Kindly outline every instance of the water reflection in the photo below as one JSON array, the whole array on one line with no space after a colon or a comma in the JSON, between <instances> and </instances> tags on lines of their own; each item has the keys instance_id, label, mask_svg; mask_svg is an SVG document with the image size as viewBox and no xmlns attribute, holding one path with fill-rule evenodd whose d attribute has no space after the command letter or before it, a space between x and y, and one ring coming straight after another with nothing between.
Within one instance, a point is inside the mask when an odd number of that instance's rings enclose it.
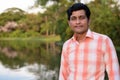
<instances>
[{"instance_id":1,"label":"water reflection","mask_svg":"<svg viewBox=\"0 0 120 80\"><path fill-rule=\"evenodd\" d=\"M60 57L60 46L56 45L55 42L49 43L42 43L39 41L23 41L17 40L15 41L0 41L0 62L1 60L0 69L0 80L33 80L58 80L59 67Z\"/></svg>"},{"instance_id":2,"label":"water reflection","mask_svg":"<svg viewBox=\"0 0 120 80\"><path fill-rule=\"evenodd\" d=\"M21 68L17 69L13 69L5 67L4 65L0 63L0 80L35 80L35 75L29 72L28 69L30 67L32 66L25 66Z\"/></svg>"}]
</instances>

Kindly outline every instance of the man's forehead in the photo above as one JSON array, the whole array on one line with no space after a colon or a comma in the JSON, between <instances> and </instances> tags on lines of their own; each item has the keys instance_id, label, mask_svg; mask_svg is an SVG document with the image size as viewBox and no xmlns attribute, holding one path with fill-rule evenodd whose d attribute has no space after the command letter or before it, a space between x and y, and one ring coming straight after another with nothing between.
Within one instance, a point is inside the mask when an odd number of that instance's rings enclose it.
<instances>
[{"instance_id":1,"label":"man's forehead","mask_svg":"<svg viewBox=\"0 0 120 80\"><path fill-rule=\"evenodd\" d=\"M78 11L73 11L71 16L78 15L85 15L85 11L83 10L76 10Z\"/></svg>"}]
</instances>

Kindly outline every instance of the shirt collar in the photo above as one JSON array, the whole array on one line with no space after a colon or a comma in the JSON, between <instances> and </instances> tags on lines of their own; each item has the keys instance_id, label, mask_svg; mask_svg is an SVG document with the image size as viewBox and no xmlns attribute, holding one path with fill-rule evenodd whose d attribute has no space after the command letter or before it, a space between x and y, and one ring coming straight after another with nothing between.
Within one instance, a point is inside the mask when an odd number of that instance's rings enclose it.
<instances>
[{"instance_id":1,"label":"shirt collar","mask_svg":"<svg viewBox=\"0 0 120 80\"><path fill-rule=\"evenodd\" d=\"M86 35L86 37L88 37L93 39L93 35L91 30L89 28Z\"/></svg>"}]
</instances>

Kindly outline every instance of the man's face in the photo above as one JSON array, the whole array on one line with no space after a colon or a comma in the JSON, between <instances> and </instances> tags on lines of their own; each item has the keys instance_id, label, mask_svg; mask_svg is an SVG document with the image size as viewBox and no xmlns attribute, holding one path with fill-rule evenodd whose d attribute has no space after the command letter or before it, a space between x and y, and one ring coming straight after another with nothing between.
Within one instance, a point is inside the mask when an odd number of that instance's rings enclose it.
<instances>
[{"instance_id":1,"label":"man's face","mask_svg":"<svg viewBox=\"0 0 120 80\"><path fill-rule=\"evenodd\" d=\"M78 11L73 11L71 17L70 15L70 20L68 22L69 25L74 32L75 33L79 34L83 34L87 32L89 25L89 21L86 15L84 10L76 10Z\"/></svg>"}]
</instances>

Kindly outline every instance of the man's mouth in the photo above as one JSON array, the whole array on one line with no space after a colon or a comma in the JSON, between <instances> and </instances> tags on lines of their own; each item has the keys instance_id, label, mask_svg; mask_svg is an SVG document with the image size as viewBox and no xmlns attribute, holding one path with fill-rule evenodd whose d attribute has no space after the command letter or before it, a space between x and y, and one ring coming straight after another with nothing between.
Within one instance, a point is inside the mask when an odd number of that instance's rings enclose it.
<instances>
[{"instance_id":1,"label":"man's mouth","mask_svg":"<svg viewBox=\"0 0 120 80\"><path fill-rule=\"evenodd\" d=\"M84 26L74 26L77 28L82 28Z\"/></svg>"}]
</instances>

